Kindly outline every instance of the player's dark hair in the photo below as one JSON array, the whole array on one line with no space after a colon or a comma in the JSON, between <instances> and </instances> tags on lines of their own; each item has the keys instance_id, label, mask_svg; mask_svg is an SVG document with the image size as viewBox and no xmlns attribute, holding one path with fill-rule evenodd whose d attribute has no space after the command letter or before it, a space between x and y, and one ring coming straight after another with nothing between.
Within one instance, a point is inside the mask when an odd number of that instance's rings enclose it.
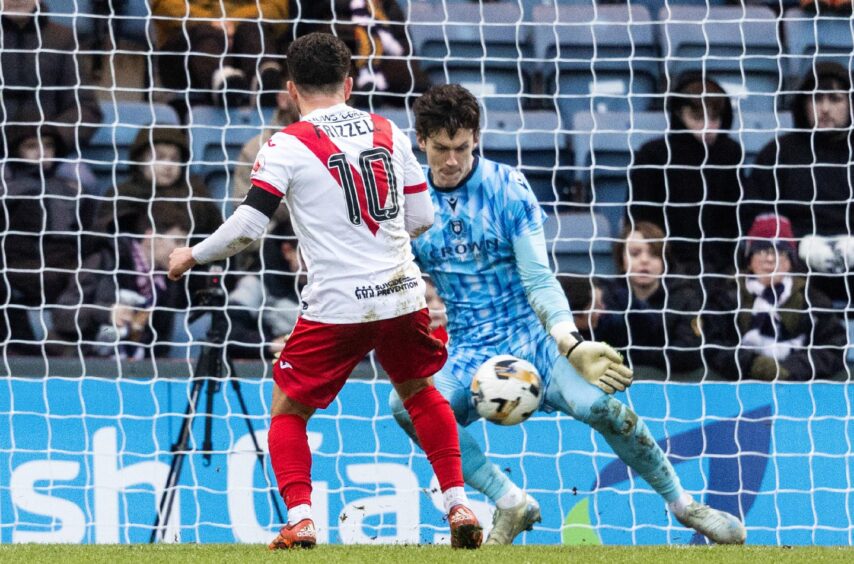
<instances>
[{"instance_id":1,"label":"player's dark hair","mask_svg":"<svg viewBox=\"0 0 854 564\"><path fill-rule=\"evenodd\" d=\"M443 130L452 138L459 130L471 130L477 137L479 133L480 121L480 108L477 100L473 94L459 84L436 85L429 89L417 99L413 106L413 111L415 115L415 129L418 138L426 140L431 136Z\"/></svg>"},{"instance_id":2,"label":"player's dark hair","mask_svg":"<svg viewBox=\"0 0 854 564\"><path fill-rule=\"evenodd\" d=\"M290 45L287 51L287 59L288 75L298 88L309 93L321 93L328 94L338 90L349 74L351 61L351 53L346 44L336 37L327 33L313 32L298 38Z\"/></svg>"},{"instance_id":3,"label":"player's dark hair","mask_svg":"<svg viewBox=\"0 0 854 564\"><path fill-rule=\"evenodd\" d=\"M613 260L618 272L626 274L624 256L627 244L627 240L632 233L636 232L643 236L644 242L650 245L652 254L657 257L665 261L665 233L660 227L650 222L644 221L639 221L632 226L629 222L625 225L618 240L613 244Z\"/></svg>"}]
</instances>

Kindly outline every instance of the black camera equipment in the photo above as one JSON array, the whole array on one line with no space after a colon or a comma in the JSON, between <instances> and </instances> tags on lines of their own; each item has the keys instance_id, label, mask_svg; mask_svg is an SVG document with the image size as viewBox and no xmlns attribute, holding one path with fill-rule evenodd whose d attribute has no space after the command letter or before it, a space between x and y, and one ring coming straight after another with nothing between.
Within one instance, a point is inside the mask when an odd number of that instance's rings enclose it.
<instances>
[{"instance_id":1,"label":"black camera equipment","mask_svg":"<svg viewBox=\"0 0 854 564\"><path fill-rule=\"evenodd\" d=\"M221 388L223 374L227 375L237 398L265 478L264 452L259 445L246 405L239 380L234 377L234 367L226 352L225 340L228 324L225 312L226 294L222 284L222 267L212 266L208 272L209 277L208 284L194 293L193 300L194 308L188 317L188 323L192 323L204 315L211 315L211 322L191 376L192 385L178 438L171 448L172 459L165 486L160 497L156 518L150 537L151 544L164 538L173 507L184 460L190 449L189 444L195 415L201 415L204 419L204 434L201 451L205 466L210 465L213 450L212 431L214 397ZM268 489L279 523L285 522L278 500L276 489L268 479ZM202 389L206 386L204 411L199 413L199 405Z\"/></svg>"}]
</instances>

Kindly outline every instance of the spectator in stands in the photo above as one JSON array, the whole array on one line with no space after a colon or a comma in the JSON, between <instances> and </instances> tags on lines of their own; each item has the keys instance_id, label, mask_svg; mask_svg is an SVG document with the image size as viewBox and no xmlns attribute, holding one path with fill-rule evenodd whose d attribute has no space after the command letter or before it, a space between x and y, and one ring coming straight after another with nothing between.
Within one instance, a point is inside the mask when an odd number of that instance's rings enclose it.
<instances>
[{"instance_id":1,"label":"spectator in stands","mask_svg":"<svg viewBox=\"0 0 854 564\"><path fill-rule=\"evenodd\" d=\"M849 303L849 289L854 290L854 284L846 284L840 273L851 270L854 263L854 241L851 230L854 225L854 208L851 203L853 165L851 114L851 76L843 66L832 62L818 64L806 73L793 102L792 111L795 131L769 142L758 155L747 185L742 225L749 225L758 214L774 212L789 218L795 237L800 240L800 255L811 273L810 281L833 300Z\"/></svg>"},{"instance_id":2,"label":"spectator in stands","mask_svg":"<svg viewBox=\"0 0 854 564\"><path fill-rule=\"evenodd\" d=\"M287 33L291 1L283 0L260 0L256 1L234 0L211 1L207 0L151 0L150 5L157 31L158 67L161 81L166 88L183 92L187 88L207 94L206 102L218 105L240 106L250 103L250 91L262 91L261 105L273 105L281 80L282 66L273 53L284 52L278 44Z\"/></svg>"},{"instance_id":3,"label":"spectator in stands","mask_svg":"<svg viewBox=\"0 0 854 564\"><path fill-rule=\"evenodd\" d=\"M574 275L566 275L557 277L564 293L567 297L576 327L585 339L593 340L592 330L596 327L605 308L602 296L602 286L593 279L586 276Z\"/></svg>"},{"instance_id":4,"label":"spectator in stands","mask_svg":"<svg viewBox=\"0 0 854 564\"><path fill-rule=\"evenodd\" d=\"M353 61L354 85L351 105L372 109L384 105L405 107L407 95L417 96L429 87L429 81L417 60L409 58L413 53L406 31L406 15L395 0L335 0L330 10L330 3L316 3L321 12L314 16L331 22L329 30L340 37L354 53Z\"/></svg>"},{"instance_id":5,"label":"spectator in stands","mask_svg":"<svg viewBox=\"0 0 854 564\"><path fill-rule=\"evenodd\" d=\"M285 88L286 79L281 82L281 88L276 95L276 110L273 115L273 119L268 128L261 133L244 144L238 157L238 163L234 169L231 198L236 205L245 198L251 186L250 177L252 166L260 149L272 135L293 122L299 121L300 115L297 106ZM286 206L280 207L286 210Z\"/></svg>"},{"instance_id":6,"label":"spectator in stands","mask_svg":"<svg viewBox=\"0 0 854 564\"><path fill-rule=\"evenodd\" d=\"M5 233L1 240L0 266L5 272L5 278L0 286L0 303L9 303L5 317L0 315L0 339L5 335L17 341L31 341L35 339L25 312L27 308L55 303L71 276L80 266L83 251L82 234L91 229L94 213L94 201L81 197L77 185L57 176L58 162L68 151L59 129L51 125L18 125L5 128L6 143L9 148L9 158L3 162L3 212L0 216L0 231ZM18 352L32 352L17 344Z\"/></svg>"},{"instance_id":7,"label":"spectator in stands","mask_svg":"<svg viewBox=\"0 0 854 564\"><path fill-rule=\"evenodd\" d=\"M708 345L705 354L710 366L727 379L798 380L833 377L845 369L844 359L847 340L845 328L839 318L833 313L829 299L820 292L807 287L804 276L797 274L797 241L788 218L771 214L762 214L752 223L744 247L745 270L732 281L720 281L720 287L710 293L708 306L703 315L702 326Z\"/></svg>"},{"instance_id":8,"label":"spectator in stands","mask_svg":"<svg viewBox=\"0 0 854 564\"><path fill-rule=\"evenodd\" d=\"M594 340L607 342L624 353L633 366L652 366L670 372L689 372L702 366L699 332L696 320L702 305L701 292L696 281L664 277L664 232L656 225L646 222L637 222L634 227L626 226L614 248L614 258L618 271L624 275L624 279L613 284L596 283L593 290L587 289L587 307L574 312L576 320L580 317ZM601 305L598 301L601 287Z\"/></svg>"},{"instance_id":9,"label":"spectator in stands","mask_svg":"<svg viewBox=\"0 0 854 564\"><path fill-rule=\"evenodd\" d=\"M627 217L628 223L647 221L659 226L666 233L672 264L667 264L667 272L694 275L701 273L730 273L734 271L735 246L739 235L737 206L741 193L738 171L743 152L741 145L727 134L734 118L731 102L719 84L696 73L688 73L680 79L666 100L671 130L666 136L648 142L641 147L631 170L631 186Z\"/></svg>"},{"instance_id":10,"label":"spectator in stands","mask_svg":"<svg viewBox=\"0 0 854 564\"><path fill-rule=\"evenodd\" d=\"M214 232L222 221L220 205L212 200L208 189L199 177L188 176L187 167L190 153L185 129L173 127L153 127L140 130L129 150L129 158L133 163L130 178L116 189L110 189L98 210L97 219L98 232L108 234L123 230L127 221L134 227L138 215L148 215L152 201L174 201L177 205L188 206L193 223L189 232L192 237L204 237Z\"/></svg>"},{"instance_id":11,"label":"spectator in stands","mask_svg":"<svg viewBox=\"0 0 854 564\"><path fill-rule=\"evenodd\" d=\"M92 87L89 83L88 68L75 52L78 48L73 30L51 21L43 0L5 0L0 5L0 66L3 76L0 88L0 121L5 124L24 111L39 111L39 122L47 121L55 124L65 147L72 152L88 142L102 118ZM39 4L41 13L36 15Z\"/></svg>"},{"instance_id":12,"label":"spectator in stands","mask_svg":"<svg viewBox=\"0 0 854 564\"><path fill-rule=\"evenodd\" d=\"M243 276L238 280L234 289L230 294L228 315L231 323L228 338L228 352L234 358L252 358L265 360L279 355L300 314L300 301L299 292L306 282L305 269L302 264L297 246L297 239L290 222L287 218L276 224L272 232L263 239L262 267L259 272Z\"/></svg>"},{"instance_id":13,"label":"spectator in stands","mask_svg":"<svg viewBox=\"0 0 854 564\"><path fill-rule=\"evenodd\" d=\"M85 259L82 269L71 281L59 299L59 306L53 311L54 331L53 340L64 341L66 346L57 346L56 352L81 353L135 359L151 356L155 334L161 342L169 340L178 286L167 280L164 271L168 266L168 258L173 249L185 245L190 223L185 206L172 202L155 202L149 214L139 214L132 233L121 234L110 248L102 248Z\"/></svg>"}]
</instances>

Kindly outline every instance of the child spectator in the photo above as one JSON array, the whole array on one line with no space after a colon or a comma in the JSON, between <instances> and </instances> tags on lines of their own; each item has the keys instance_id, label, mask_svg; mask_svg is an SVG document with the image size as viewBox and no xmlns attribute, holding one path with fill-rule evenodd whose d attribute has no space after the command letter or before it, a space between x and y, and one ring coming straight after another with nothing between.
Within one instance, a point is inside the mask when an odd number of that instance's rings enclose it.
<instances>
[{"instance_id":1,"label":"child spectator","mask_svg":"<svg viewBox=\"0 0 854 564\"><path fill-rule=\"evenodd\" d=\"M165 277L169 256L173 249L185 245L190 223L185 206L171 202L157 202L152 205L151 214L139 214L132 233L121 234L110 248L104 247L86 258L79 274L72 278L59 300L59 305L53 312L54 332L53 340L64 341L70 354L88 354L134 359L140 359L151 355L155 337L161 342L169 341L177 286ZM61 346L55 352L66 352Z\"/></svg>"},{"instance_id":2,"label":"child spectator","mask_svg":"<svg viewBox=\"0 0 854 564\"><path fill-rule=\"evenodd\" d=\"M786 217L763 213L753 222L744 245L745 271L710 294L709 306L703 317L702 327L709 346L705 350L709 365L727 379L804 380L833 377L845 369L846 331L839 318L832 312L830 300L823 294L807 286L804 275L794 274L797 263L797 245L790 222Z\"/></svg>"},{"instance_id":3,"label":"child spectator","mask_svg":"<svg viewBox=\"0 0 854 564\"><path fill-rule=\"evenodd\" d=\"M579 328L586 327L592 339L605 342L622 351L634 366L652 366L669 372L689 372L702 366L699 332L696 321L702 304L701 293L695 282L664 277L664 234L660 228L648 222L638 222L633 229L629 225L624 229L620 239L614 246L614 258L618 271L624 275L624 282L597 285L591 292L589 282L565 283L574 286L589 285L583 300L570 296L576 323L581 322ZM585 307L578 302L587 302Z\"/></svg>"}]
</instances>

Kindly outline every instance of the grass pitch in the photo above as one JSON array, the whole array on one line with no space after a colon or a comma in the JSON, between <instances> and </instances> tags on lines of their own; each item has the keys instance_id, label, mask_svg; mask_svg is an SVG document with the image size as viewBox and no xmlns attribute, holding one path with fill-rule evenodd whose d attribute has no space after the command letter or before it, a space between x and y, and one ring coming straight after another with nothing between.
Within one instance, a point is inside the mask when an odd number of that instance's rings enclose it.
<instances>
[{"instance_id":1,"label":"grass pitch","mask_svg":"<svg viewBox=\"0 0 854 564\"><path fill-rule=\"evenodd\" d=\"M665 546L643 547L619 546L576 547L568 546L528 546L486 547L476 551L453 550L445 546L321 546L311 550L281 551L271 552L261 545L186 545L133 545L127 546L105 545L0 545L0 562L50 563L83 562L132 562L136 564L156 563L173 564L186 562L199 564L273 562L404 564L448 563L455 564L474 562L520 564L558 563L603 564L629 563L680 564L705 563L747 563L768 564L854 561L854 547L824 547L714 546L708 547L686 546Z\"/></svg>"}]
</instances>

